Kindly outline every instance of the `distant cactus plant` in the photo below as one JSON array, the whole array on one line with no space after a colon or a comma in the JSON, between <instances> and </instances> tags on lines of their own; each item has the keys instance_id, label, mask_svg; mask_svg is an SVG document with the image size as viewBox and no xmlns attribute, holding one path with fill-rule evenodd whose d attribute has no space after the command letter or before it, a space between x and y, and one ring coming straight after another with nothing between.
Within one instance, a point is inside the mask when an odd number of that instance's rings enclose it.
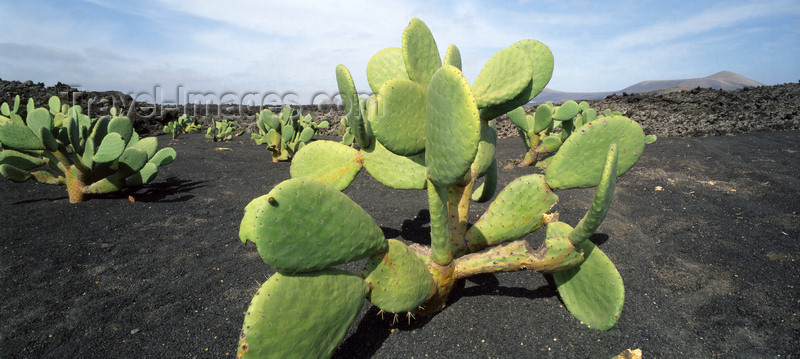
<instances>
[{"instance_id":1,"label":"distant cactus plant","mask_svg":"<svg viewBox=\"0 0 800 359\"><path fill-rule=\"evenodd\" d=\"M159 149L156 137L142 138L134 131L131 120L126 117L116 116L116 110L112 109L112 116L105 116L94 120L83 114L80 106L62 107L58 97L52 97L49 102L50 111L44 108L34 108L31 100L26 120L21 123L12 121L0 124L0 140L4 149L0 154L0 174L13 182L22 182L32 179L42 183L66 185L70 202L75 203L85 201L85 195L115 192L127 187L140 185L153 181L158 171L158 167L166 165L175 159L177 153L171 148ZM41 167L46 169L35 170Z\"/></svg>"},{"instance_id":2,"label":"distant cactus plant","mask_svg":"<svg viewBox=\"0 0 800 359\"><path fill-rule=\"evenodd\" d=\"M162 131L166 134L171 134L173 139L177 139L181 133L183 134L200 131L203 127L197 123L193 119L189 118L186 114L182 114L177 120L171 121L167 123Z\"/></svg>"},{"instance_id":3,"label":"distant cactus plant","mask_svg":"<svg viewBox=\"0 0 800 359\"><path fill-rule=\"evenodd\" d=\"M221 141L227 141L237 136L241 135L244 131L234 132L239 126L236 121L230 121L225 119L218 121L212 119L212 124L208 127L205 138L214 142Z\"/></svg>"},{"instance_id":4,"label":"distant cactus plant","mask_svg":"<svg viewBox=\"0 0 800 359\"><path fill-rule=\"evenodd\" d=\"M588 102L584 101L578 103L571 100L565 102L559 106L555 106L550 101L537 107L534 115L527 115L521 106L508 113L509 118L514 123L526 149L525 157L518 163L520 167L535 165L541 168L546 168L548 161L538 162L544 156L554 154L572 133L575 129L604 115L598 115L596 110L591 108ZM604 114L608 116L620 116L621 114L607 109ZM655 141L655 135L646 137L647 144Z\"/></svg>"},{"instance_id":5,"label":"distant cactus plant","mask_svg":"<svg viewBox=\"0 0 800 359\"><path fill-rule=\"evenodd\" d=\"M340 119L340 126L338 127L337 134L338 136L342 137L341 143L349 147L353 147L355 144L355 138L351 132L350 126L348 124L348 120L346 115Z\"/></svg>"},{"instance_id":6,"label":"distant cactus plant","mask_svg":"<svg viewBox=\"0 0 800 359\"><path fill-rule=\"evenodd\" d=\"M248 204L238 232L243 243L254 241L263 260L278 271L260 287L245 316L238 349L238 357L329 357L343 339L366 299L386 313L434 314L443 308L456 280L479 274L527 269L552 275L568 311L588 326L605 331L617 323L623 304L624 286L612 261L588 239L603 221L613 197L616 178L626 172L641 156L645 137L639 124L619 115L585 123L565 141L544 175L534 174L515 179L500 192L480 219L468 226L470 197L485 202L494 196L494 183L484 190L471 191L480 175L487 175L486 182L496 181L495 132L490 120L529 101L544 88L552 73L553 57L548 48L536 40L522 40L492 56L471 86L461 73L458 49L451 44L442 64L436 44L426 24L413 18L403 34L403 47L379 51L367 65L368 80L376 95L359 100L348 70L338 65L337 76L355 139L362 146L360 151L337 142L317 141L300 150L291 167L292 177ZM383 184L393 187L427 189L431 222L431 246L411 245L386 237L376 222L359 206L339 190L348 186L362 166ZM574 227L558 220L558 212L550 212L558 199L555 189L598 187L591 207ZM535 251L523 237L544 226L546 240ZM366 258L368 263L360 275L332 267Z\"/></svg>"},{"instance_id":7,"label":"distant cactus plant","mask_svg":"<svg viewBox=\"0 0 800 359\"><path fill-rule=\"evenodd\" d=\"M275 115L272 111L265 109L259 114L256 124L258 131L251 134L251 139L258 144L268 144L268 149L272 155L273 162L286 161L291 160L295 153L305 146L319 130L329 127L329 122L315 123L310 115L302 116L296 109L295 111L288 105L284 107L279 115Z\"/></svg>"}]
</instances>

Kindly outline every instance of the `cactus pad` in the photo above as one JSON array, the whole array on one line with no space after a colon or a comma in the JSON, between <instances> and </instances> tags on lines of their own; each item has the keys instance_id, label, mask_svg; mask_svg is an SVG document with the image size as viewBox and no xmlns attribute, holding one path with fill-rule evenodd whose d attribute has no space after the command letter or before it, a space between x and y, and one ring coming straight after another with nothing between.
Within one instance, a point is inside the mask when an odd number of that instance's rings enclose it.
<instances>
[{"instance_id":1,"label":"cactus pad","mask_svg":"<svg viewBox=\"0 0 800 359\"><path fill-rule=\"evenodd\" d=\"M412 156L403 156L397 155L387 150L381 143L376 141L372 147L362 150L363 162L366 169L376 180L389 187L397 189L423 189L426 184L426 175L425 158L424 154L420 154Z\"/></svg>"},{"instance_id":2,"label":"cactus pad","mask_svg":"<svg viewBox=\"0 0 800 359\"><path fill-rule=\"evenodd\" d=\"M575 130L562 145L547 169L545 177L549 186L555 189L561 189L596 186L600 181L605 157L608 149L612 142L617 144L618 154L617 176L621 176L634 165L641 155L644 148L644 134L639 124L625 117L619 116L608 116L588 123Z\"/></svg>"},{"instance_id":3,"label":"cactus pad","mask_svg":"<svg viewBox=\"0 0 800 359\"><path fill-rule=\"evenodd\" d=\"M358 276L346 271L334 269L329 269L301 275L286 275L278 273L274 275L262 285L247 310L239 340L238 358L262 358L266 357L287 358L329 358L344 338L363 305L367 289L364 280Z\"/></svg>"},{"instance_id":4,"label":"cactus pad","mask_svg":"<svg viewBox=\"0 0 800 359\"><path fill-rule=\"evenodd\" d=\"M368 82L370 87L374 93L378 93L382 85L387 81L391 79L398 78L409 79L404 62L402 49L397 47L391 47L382 50L375 54L369 61L366 68Z\"/></svg>"},{"instance_id":5,"label":"cactus pad","mask_svg":"<svg viewBox=\"0 0 800 359\"><path fill-rule=\"evenodd\" d=\"M366 265L363 276L371 290L367 299L380 309L393 313L407 312L415 309L433 294L436 285L424 262L402 242L389 238L389 248L387 252L374 255L370 258Z\"/></svg>"},{"instance_id":6,"label":"cactus pad","mask_svg":"<svg viewBox=\"0 0 800 359\"><path fill-rule=\"evenodd\" d=\"M453 66L462 71L462 61L460 51L453 43L447 48L444 60L444 64Z\"/></svg>"},{"instance_id":7,"label":"cactus pad","mask_svg":"<svg viewBox=\"0 0 800 359\"><path fill-rule=\"evenodd\" d=\"M489 59L472 85L472 90L478 107L481 108L503 104L517 97L521 91L527 87L531 81L532 70L531 61L524 50L511 47L499 51Z\"/></svg>"},{"instance_id":8,"label":"cactus pad","mask_svg":"<svg viewBox=\"0 0 800 359\"><path fill-rule=\"evenodd\" d=\"M374 118L370 118L371 128L375 137L379 141L389 150L398 155L412 155L420 153L425 149L425 137L426 105L427 97L424 89L418 83L405 79L397 78L386 81L380 89L380 94L383 100L379 115Z\"/></svg>"},{"instance_id":9,"label":"cactus pad","mask_svg":"<svg viewBox=\"0 0 800 359\"><path fill-rule=\"evenodd\" d=\"M441 58L438 51L438 48L431 32L427 25L419 19L413 18L404 31L402 38L402 48L404 61L409 78L418 83L426 90L433 75L442 65Z\"/></svg>"},{"instance_id":10,"label":"cactus pad","mask_svg":"<svg viewBox=\"0 0 800 359\"><path fill-rule=\"evenodd\" d=\"M255 243L262 258L265 262L280 272L286 273L309 272L367 257L386 250L387 244L382 231L370 216L358 205L334 187L311 179L295 178L280 183L267 194L255 199L247 205L240 227L240 239L244 242L249 240Z\"/></svg>"},{"instance_id":11,"label":"cactus pad","mask_svg":"<svg viewBox=\"0 0 800 359\"><path fill-rule=\"evenodd\" d=\"M529 100L540 93L551 79L554 67L554 58L549 48L541 42L535 40L527 39L516 42L510 46L525 50L530 58L533 67L532 76L532 84L530 92L527 96Z\"/></svg>"},{"instance_id":12,"label":"cactus pad","mask_svg":"<svg viewBox=\"0 0 800 359\"><path fill-rule=\"evenodd\" d=\"M41 140L28 126L12 122L9 122L0 127L0 142L6 147L21 150L43 150L45 147Z\"/></svg>"},{"instance_id":13,"label":"cactus pad","mask_svg":"<svg viewBox=\"0 0 800 359\"><path fill-rule=\"evenodd\" d=\"M331 185L340 190L348 187L362 167L358 151L353 148L336 142L323 140L310 143L295 155L290 168L290 173L293 178L304 178L313 179Z\"/></svg>"},{"instance_id":14,"label":"cactus pad","mask_svg":"<svg viewBox=\"0 0 800 359\"><path fill-rule=\"evenodd\" d=\"M591 207L569 235L569 239L574 245L578 245L590 237L604 220L612 201L615 188L617 165L617 149L616 144L612 143L608 149L601 179L596 191Z\"/></svg>"},{"instance_id":15,"label":"cactus pad","mask_svg":"<svg viewBox=\"0 0 800 359\"><path fill-rule=\"evenodd\" d=\"M602 330L607 330L614 326L619 318L624 302L624 287L621 276L609 258L590 241L584 241L578 246L583 252L585 260L578 267L554 273L553 277L560 295L565 305L572 315L591 328Z\"/></svg>"},{"instance_id":16,"label":"cactus pad","mask_svg":"<svg viewBox=\"0 0 800 359\"><path fill-rule=\"evenodd\" d=\"M477 222L468 231L466 236L471 249L481 248L520 238L542 226L543 215L558 201L558 196L549 189L541 175L529 175L517 178L513 181L500 192L495 200Z\"/></svg>"},{"instance_id":17,"label":"cactus pad","mask_svg":"<svg viewBox=\"0 0 800 359\"><path fill-rule=\"evenodd\" d=\"M468 171L475 157L481 137L479 113L468 83L459 70L452 66L448 65L439 69L433 77L429 88L427 109L425 161L428 168L428 176L433 183L445 187L460 181Z\"/></svg>"}]
</instances>

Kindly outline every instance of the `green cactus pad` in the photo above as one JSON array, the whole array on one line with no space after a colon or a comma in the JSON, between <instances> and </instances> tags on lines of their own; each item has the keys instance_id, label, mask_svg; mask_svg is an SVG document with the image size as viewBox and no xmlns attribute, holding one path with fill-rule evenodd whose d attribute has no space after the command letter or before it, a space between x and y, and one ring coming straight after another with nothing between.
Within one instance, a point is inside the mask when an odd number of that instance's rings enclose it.
<instances>
[{"instance_id":1,"label":"green cactus pad","mask_svg":"<svg viewBox=\"0 0 800 359\"><path fill-rule=\"evenodd\" d=\"M132 122L129 118L125 117L114 117L109 121L108 128L108 132L115 132L121 135L126 144L126 146L129 141L134 131Z\"/></svg>"},{"instance_id":2,"label":"green cactus pad","mask_svg":"<svg viewBox=\"0 0 800 359\"><path fill-rule=\"evenodd\" d=\"M94 164L93 157L97 149L95 145L93 137L88 137L85 142L83 154L80 157L81 163L88 169L92 169Z\"/></svg>"},{"instance_id":3,"label":"green cactus pad","mask_svg":"<svg viewBox=\"0 0 800 359\"><path fill-rule=\"evenodd\" d=\"M158 147L158 139L155 137L149 137L142 139L132 145L130 141L127 147L133 147L142 150L147 154L148 158L152 158L156 154Z\"/></svg>"},{"instance_id":4,"label":"green cactus pad","mask_svg":"<svg viewBox=\"0 0 800 359\"><path fill-rule=\"evenodd\" d=\"M321 140L309 143L294 156L290 169L291 178L304 178L316 180L333 186L339 190L343 190L348 187L362 167L359 151L337 142Z\"/></svg>"},{"instance_id":5,"label":"green cactus pad","mask_svg":"<svg viewBox=\"0 0 800 359\"><path fill-rule=\"evenodd\" d=\"M421 189L425 188L427 171L425 165L425 155L421 154L410 156L403 156L397 155L387 150L381 143L376 141L372 147L362 150L364 167L373 177L381 183L389 187L397 189Z\"/></svg>"},{"instance_id":6,"label":"green cactus pad","mask_svg":"<svg viewBox=\"0 0 800 359\"><path fill-rule=\"evenodd\" d=\"M560 121L565 121L570 120L577 116L580 110L579 104L571 100L564 103L558 107L553 115L553 119Z\"/></svg>"},{"instance_id":7,"label":"green cactus pad","mask_svg":"<svg viewBox=\"0 0 800 359\"><path fill-rule=\"evenodd\" d=\"M315 133L314 129L310 127L305 127L301 132L299 137L298 140L300 143L305 143L309 142Z\"/></svg>"},{"instance_id":8,"label":"green cactus pad","mask_svg":"<svg viewBox=\"0 0 800 359\"><path fill-rule=\"evenodd\" d=\"M398 78L409 79L404 62L402 49L397 47L391 47L382 50L375 54L369 61L366 68L368 82L370 87L374 93L378 93L385 82L391 79Z\"/></svg>"},{"instance_id":9,"label":"green cactus pad","mask_svg":"<svg viewBox=\"0 0 800 359\"><path fill-rule=\"evenodd\" d=\"M152 162L148 162L142 169L125 179L125 185L130 187L143 185L152 181L156 176L158 172L158 166Z\"/></svg>"},{"instance_id":10,"label":"green cactus pad","mask_svg":"<svg viewBox=\"0 0 800 359\"><path fill-rule=\"evenodd\" d=\"M481 203L485 202L489 200L493 197L496 190L497 182L497 163L495 158L492 162L490 167L488 168L484 177L484 182L478 187L474 190L471 199L477 203Z\"/></svg>"},{"instance_id":11,"label":"green cactus pad","mask_svg":"<svg viewBox=\"0 0 800 359\"><path fill-rule=\"evenodd\" d=\"M54 152L58 150L59 145L56 139L53 135L52 130L45 127L38 127L38 136L41 140L47 151Z\"/></svg>"},{"instance_id":12,"label":"green cactus pad","mask_svg":"<svg viewBox=\"0 0 800 359\"><path fill-rule=\"evenodd\" d=\"M621 276L612 262L605 254L590 241L584 241L578 247L583 251L584 261L578 267L554 273L553 277L558 291L565 305L572 315L591 328L601 330L607 330L614 326L619 318L624 302L624 286Z\"/></svg>"},{"instance_id":13,"label":"green cactus pad","mask_svg":"<svg viewBox=\"0 0 800 359\"><path fill-rule=\"evenodd\" d=\"M618 157L617 145L613 142L608 149L600 182L597 188L591 207L569 235L569 239L574 245L578 245L590 237L604 220L613 198L615 187Z\"/></svg>"},{"instance_id":14,"label":"green cactus pad","mask_svg":"<svg viewBox=\"0 0 800 359\"><path fill-rule=\"evenodd\" d=\"M531 82L532 68L530 59L525 51L521 49L511 47L499 51L489 59L472 85L472 91L478 107L481 108L503 104L517 97Z\"/></svg>"},{"instance_id":15,"label":"green cactus pad","mask_svg":"<svg viewBox=\"0 0 800 359\"><path fill-rule=\"evenodd\" d=\"M546 238L559 237L569 237L570 233L573 231L573 227L568 224L564 222L557 221L553 222L547 224L546 231Z\"/></svg>"},{"instance_id":16,"label":"green cactus pad","mask_svg":"<svg viewBox=\"0 0 800 359\"><path fill-rule=\"evenodd\" d=\"M518 107L513 110L507 113L509 118L516 126L523 130L523 132L529 132L532 128L529 123L526 117L525 111L522 107Z\"/></svg>"},{"instance_id":17,"label":"green cactus pad","mask_svg":"<svg viewBox=\"0 0 800 359\"><path fill-rule=\"evenodd\" d=\"M432 182L440 186L445 187L460 181L469 170L477 152L481 136L479 113L467 81L458 69L450 65L446 65L438 70L432 79L429 89L427 109L425 161L428 168L428 176Z\"/></svg>"},{"instance_id":18,"label":"green cactus pad","mask_svg":"<svg viewBox=\"0 0 800 359\"><path fill-rule=\"evenodd\" d=\"M571 136L567 139L555 155L546 172L546 179L549 186L556 189L595 187L600 181L607 150L612 142L617 144L618 154L618 161L617 176L621 176L634 165L641 155L644 148L644 134L639 124L627 118L620 116L608 116L588 123L573 131Z\"/></svg>"},{"instance_id":19,"label":"green cactus pad","mask_svg":"<svg viewBox=\"0 0 800 359\"><path fill-rule=\"evenodd\" d=\"M383 111L375 118L370 118L371 128L375 138L389 150L396 154L407 156L421 153L425 148L425 139L426 103L427 97L424 89L418 83L405 79L397 78L386 81L380 89L380 95L383 99L382 106L378 109Z\"/></svg>"},{"instance_id":20,"label":"green cactus pad","mask_svg":"<svg viewBox=\"0 0 800 359\"><path fill-rule=\"evenodd\" d=\"M21 169L9 164L0 164L0 175L14 182L25 182L31 178L31 173L25 170Z\"/></svg>"},{"instance_id":21,"label":"green cactus pad","mask_svg":"<svg viewBox=\"0 0 800 359\"><path fill-rule=\"evenodd\" d=\"M468 231L466 235L470 248L481 248L520 238L541 227L544 214L557 202L558 198L547 186L542 175L529 175L515 179L500 192L495 200L477 222Z\"/></svg>"},{"instance_id":22,"label":"green cactus pad","mask_svg":"<svg viewBox=\"0 0 800 359\"><path fill-rule=\"evenodd\" d=\"M167 147L163 148L154 154L149 160L149 162L154 164L159 167L164 166L174 161L177 156L176 152L173 148Z\"/></svg>"},{"instance_id":23,"label":"green cactus pad","mask_svg":"<svg viewBox=\"0 0 800 359\"><path fill-rule=\"evenodd\" d=\"M534 122L533 129L536 134L540 133L552 127L552 111L550 107L541 105L538 106L534 115Z\"/></svg>"},{"instance_id":24,"label":"green cactus pad","mask_svg":"<svg viewBox=\"0 0 800 359\"><path fill-rule=\"evenodd\" d=\"M532 76L532 84L530 91L527 95L528 101L540 93L551 79L554 67L554 58L549 48L541 42L534 40L527 39L516 42L510 46L525 50L530 58L533 67Z\"/></svg>"},{"instance_id":25,"label":"green cactus pad","mask_svg":"<svg viewBox=\"0 0 800 359\"><path fill-rule=\"evenodd\" d=\"M368 289L363 279L347 271L335 269L329 269L300 275L275 274L261 286L247 310L239 340L237 356L241 358L329 358L344 338L363 305Z\"/></svg>"},{"instance_id":26,"label":"green cactus pad","mask_svg":"<svg viewBox=\"0 0 800 359\"><path fill-rule=\"evenodd\" d=\"M125 149L125 142L119 134L115 133L109 133L103 137L101 144L97 148L93 157L94 163L107 163L116 160L122 154Z\"/></svg>"},{"instance_id":27,"label":"green cactus pad","mask_svg":"<svg viewBox=\"0 0 800 359\"><path fill-rule=\"evenodd\" d=\"M442 65L441 58L439 54L437 45L429 28L424 22L414 17L404 31L402 38L402 48L404 61L409 79L413 80L421 85L423 89L427 89L433 75Z\"/></svg>"},{"instance_id":28,"label":"green cactus pad","mask_svg":"<svg viewBox=\"0 0 800 359\"><path fill-rule=\"evenodd\" d=\"M470 171L478 176L483 176L492 164L495 159L496 142L497 138L497 132L494 127L488 124L488 121L481 120L481 138L477 152L473 163L472 163Z\"/></svg>"},{"instance_id":29,"label":"green cactus pad","mask_svg":"<svg viewBox=\"0 0 800 359\"><path fill-rule=\"evenodd\" d=\"M445 55L443 65L450 65L462 70L462 61L459 49L452 43L447 49Z\"/></svg>"},{"instance_id":30,"label":"green cactus pad","mask_svg":"<svg viewBox=\"0 0 800 359\"><path fill-rule=\"evenodd\" d=\"M118 169L118 175L123 179L141 170L149 160L146 152L137 148L130 147L132 148L127 148L119 158Z\"/></svg>"},{"instance_id":31,"label":"green cactus pad","mask_svg":"<svg viewBox=\"0 0 800 359\"><path fill-rule=\"evenodd\" d=\"M542 138L541 141L540 146L542 146L543 150L548 153L553 153L557 151L561 147L562 143L560 136L556 135L552 135Z\"/></svg>"},{"instance_id":32,"label":"green cactus pad","mask_svg":"<svg viewBox=\"0 0 800 359\"><path fill-rule=\"evenodd\" d=\"M0 126L0 142L6 147L21 150L44 150L45 147L41 140L28 126L12 122L10 122Z\"/></svg>"},{"instance_id":33,"label":"green cactus pad","mask_svg":"<svg viewBox=\"0 0 800 359\"><path fill-rule=\"evenodd\" d=\"M653 134L651 134L646 136L645 137L645 144L651 144L657 141L657 136Z\"/></svg>"},{"instance_id":34,"label":"green cactus pad","mask_svg":"<svg viewBox=\"0 0 800 359\"><path fill-rule=\"evenodd\" d=\"M354 103L354 98L358 95L350 71L346 66L339 64L336 68L336 75L338 87L342 101L344 102L346 112L349 116L352 107ZM273 126L271 122L270 125L274 129L277 125Z\"/></svg>"},{"instance_id":35,"label":"green cactus pad","mask_svg":"<svg viewBox=\"0 0 800 359\"><path fill-rule=\"evenodd\" d=\"M248 205L240 227L240 239L244 242L248 240L255 242L261 256L265 262L280 272L286 273L309 272L367 257L386 250L387 244L382 231L370 216L358 205L334 187L311 179L295 178L280 183L267 194L252 201Z\"/></svg>"},{"instance_id":36,"label":"green cactus pad","mask_svg":"<svg viewBox=\"0 0 800 359\"><path fill-rule=\"evenodd\" d=\"M32 112L28 113L26 119L26 123L33 133L38 134L39 132L39 128L45 128L52 131L53 125L53 121L48 110L44 108L37 108Z\"/></svg>"},{"instance_id":37,"label":"green cactus pad","mask_svg":"<svg viewBox=\"0 0 800 359\"><path fill-rule=\"evenodd\" d=\"M8 149L0 151L0 164L7 164L26 171L45 165L46 161L42 158L33 156L20 152Z\"/></svg>"},{"instance_id":38,"label":"green cactus pad","mask_svg":"<svg viewBox=\"0 0 800 359\"><path fill-rule=\"evenodd\" d=\"M371 256L366 265L363 275L367 284L371 289L367 299L379 308L387 312L394 313L413 311L434 293L436 285L425 263L403 243L393 239L389 239L388 251Z\"/></svg>"}]
</instances>

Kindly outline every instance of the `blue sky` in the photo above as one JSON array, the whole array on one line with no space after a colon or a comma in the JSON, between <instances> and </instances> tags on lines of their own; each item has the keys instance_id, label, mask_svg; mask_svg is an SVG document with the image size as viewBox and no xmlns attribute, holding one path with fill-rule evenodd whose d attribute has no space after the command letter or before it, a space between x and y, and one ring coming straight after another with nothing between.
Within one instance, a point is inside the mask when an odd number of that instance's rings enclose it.
<instances>
[{"instance_id":1,"label":"blue sky","mask_svg":"<svg viewBox=\"0 0 800 359\"><path fill-rule=\"evenodd\" d=\"M384 48L401 45L401 33L412 17L419 17L431 28L442 55L449 44L457 44L462 54L464 75L472 82L485 62L498 51L521 39L535 39L547 44L555 55L555 71L548 87L559 91L584 92L618 90L641 81L701 77L726 69L767 85L800 81L800 1L790 1L502 1L206 1L152 0L18 1L0 0L4 31L0 32L0 78L7 80L31 80L51 85L59 81L87 90L118 90L136 95L143 93L152 95L156 86L165 101L175 102L179 87L184 93L231 93L236 98L252 92L262 98L269 93L280 94L284 102L319 103L325 95L313 99L313 93L336 94L335 65L343 63L352 71L358 91L369 91L364 70L371 55Z\"/></svg>"}]
</instances>

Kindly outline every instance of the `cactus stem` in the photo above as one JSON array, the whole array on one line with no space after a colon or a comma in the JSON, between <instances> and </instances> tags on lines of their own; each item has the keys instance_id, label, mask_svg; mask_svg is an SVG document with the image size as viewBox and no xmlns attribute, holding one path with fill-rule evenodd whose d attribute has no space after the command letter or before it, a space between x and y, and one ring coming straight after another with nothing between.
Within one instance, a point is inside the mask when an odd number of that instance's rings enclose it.
<instances>
[{"instance_id":1,"label":"cactus stem","mask_svg":"<svg viewBox=\"0 0 800 359\"><path fill-rule=\"evenodd\" d=\"M455 280L479 274L516 271L524 269L544 273L550 273L573 267L578 264L573 261L574 257L568 255L576 250L574 246L568 251L563 252L556 256L548 256L549 249L544 243L535 251L526 240L521 239L502 246L497 246L483 252L468 254L455 260Z\"/></svg>"},{"instance_id":2,"label":"cactus stem","mask_svg":"<svg viewBox=\"0 0 800 359\"><path fill-rule=\"evenodd\" d=\"M456 257L468 252L467 244L465 240L465 236L467 228L468 212L470 196L474 185L474 176L471 176L469 182L464 186L455 185L448 187L448 193L447 202L450 234L453 255Z\"/></svg>"},{"instance_id":3,"label":"cactus stem","mask_svg":"<svg viewBox=\"0 0 800 359\"><path fill-rule=\"evenodd\" d=\"M83 189L86 184L86 177L84 173L80 171L77 167L73 166L68 166L65 172L65 180L68 192L70 203L78 203L84 201L84 194Z\"/></svg>"},{"instance_id":4,"label":"cactus stem","mask_svg":"<svg viewBox=\"0 0 800 359\"><path fill-rule=\"evenodd\" d=\"M434 260L428 263L428 269L436 283L436 292L424 303L414 310L415 315L429 316L436 313L445 307L447 299L452 289L456 279L455 274L455 266L453 262L445 266L439 265Z\"/></svg>"}]
</instances>

